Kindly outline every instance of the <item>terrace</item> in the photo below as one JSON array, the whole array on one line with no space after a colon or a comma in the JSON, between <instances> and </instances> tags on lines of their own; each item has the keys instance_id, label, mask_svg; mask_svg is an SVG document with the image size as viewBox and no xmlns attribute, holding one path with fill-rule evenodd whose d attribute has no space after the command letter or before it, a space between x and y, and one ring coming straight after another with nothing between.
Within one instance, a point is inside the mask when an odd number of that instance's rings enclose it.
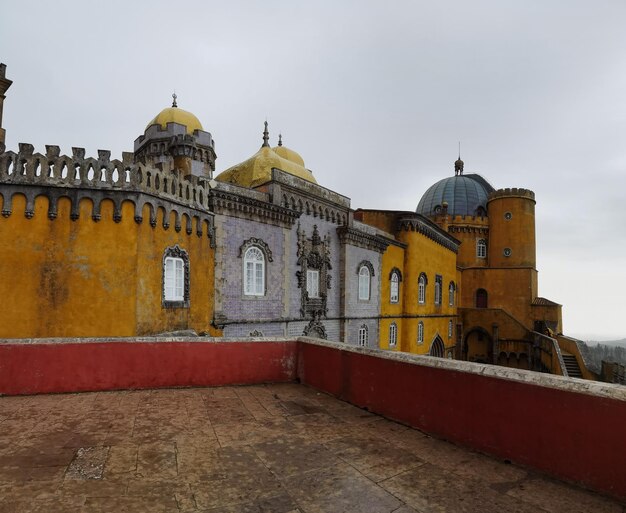
<instances>
[{"instance_id":1,"label":"terrace","mask_svg":"<svg viewBox=\"0 0 626 513\"><path fill-rule=\"evenodd\" d=\"M328 512L355 511L404 513L414 511L624 512L626 448L618 426L626 425L626 392L620 387L488 366L354 348L305 338L296 340L228 341L212 339L176 339L4 341L0 344L0 394L42 394L0 397L0 511L211 511ZM603 495L560 481L556 477L599 490Z\"/></svg>"}]
</instances>

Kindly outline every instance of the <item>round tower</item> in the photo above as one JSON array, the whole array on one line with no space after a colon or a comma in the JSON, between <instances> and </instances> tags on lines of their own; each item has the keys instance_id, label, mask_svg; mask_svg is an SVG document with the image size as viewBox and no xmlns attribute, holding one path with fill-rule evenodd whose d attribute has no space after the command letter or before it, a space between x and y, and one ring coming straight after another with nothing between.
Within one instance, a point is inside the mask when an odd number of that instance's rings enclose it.
<instances>
[{"instance_id":1,"label":"round tower","mask_svg":"<svg viewBox=\"0 0 626 513\"><path fill-rule=\"evenodd\" d=\"M536 268L535 206L535 196L533 191L519 188L507 188L492 192L489 196L487 204L489 223L488 263L490 267L527 267Z\"/></svg>"}]
</instances>

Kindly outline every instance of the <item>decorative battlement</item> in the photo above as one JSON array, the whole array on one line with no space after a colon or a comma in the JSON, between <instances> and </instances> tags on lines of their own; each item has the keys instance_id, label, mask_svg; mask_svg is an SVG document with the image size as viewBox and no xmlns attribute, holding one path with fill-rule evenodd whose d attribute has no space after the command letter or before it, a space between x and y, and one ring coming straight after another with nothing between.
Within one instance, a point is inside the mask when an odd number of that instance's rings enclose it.
<instances>
[{"instance_id":1,"label":"decorative battlement","mask_svg":"<svg viewBox=\"0 0 626 513\"><path fill-rule=\"evenodd\" d=\"M46 154L35 153L32 144L20 143L18 153L10 151L0 154L0 183L75 189L115 190L133 192L141 192L171 200L201 210L209 210L208 188L205 181L200 179L185 180L178 171L163 172L155 168L149 168L140 163L133 163L133 153L124 152L121 160L110 160L110 150L98 150L98 158L85 158L85 148L72 147L72 157L61 155L59 146L46 145Z\"/></svg>"},{"instance_id":2,"label":"decorative battlement","mask_svg":"<svg viewBox=\"0 0 626 513\"><path fill-rule=\"evenodd\" d=\"M535 196L534 192L528 189L520 188L505 188L494 191L488 195L488 201L500 198L511 197L517 197L530 199L534 201L535 200Z\"/></svg>"},{"instance_id":3,"label":"decorative battlement","mask_svg":"<svg viewBox=\"0 0 626 513\"><path fill-rule=\"evenodd\" d=\"M167 230L170 225L170 214L175 214L174 227L177 232L183 229L190 235L195 227L198 237L204 234L214 240L213 233L214 229L213 214L210 210L209 187L205 180L194 177L186 179L179 170L163 171L133 162L133 154L125 151L121 160L110 160L110 150L98 150L98 158L85 158L85 148L72 147L72 156L62 155L58 146L46 145L46 154L35 153L32 144L20 143L18 153L10 151L0 154L0 195L3 199L1 215L5 217L13 215L13 195L22 195L26 197L25 217L31 219L35 213L35 201L38 196L48 197L48 219L57 219L59 200L64 197L71 200L71 220L78 220L80 216L80 203L84 198L92 202L91 218L97 223L101 218L101 205L104 200L111 200L114 205L113 220L117 223L122 222L122 204L129 200L134 206L134 220L138 223L143 222L143 209L147 206L150 212L149 222L152 227L157 226L157 210L163 210L162 228Z\"/></svg>"},{"instance_id":4,"label":"decorative battlement","mask_svg":"<svg viewBox=\"0 0 626 513\"><path fill-rule=\"evenodd\" d=\"M448 220L449 224L455 224L474 225L484 227L489 225L489 218L486 216L457 215L456 215L454 216L450 216Z\"/></svg>"}]
</instances>

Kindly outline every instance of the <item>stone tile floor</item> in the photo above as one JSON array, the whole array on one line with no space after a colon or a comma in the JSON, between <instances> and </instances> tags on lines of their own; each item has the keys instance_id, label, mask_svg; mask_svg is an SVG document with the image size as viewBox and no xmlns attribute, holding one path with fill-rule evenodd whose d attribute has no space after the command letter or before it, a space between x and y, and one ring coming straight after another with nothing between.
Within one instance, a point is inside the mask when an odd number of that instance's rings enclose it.
<instances>
[{"instance_id":1,"label":"stone tile floor","mask_svg":"<svg viewBox=\"0 0 626 513\"><path fill-rule=\"evenodd\" d=\"M0 512L275 512L397 512L548 512L555 513L626 512L623 504L433 438L300 385L282 384L258 386L48 395L24 397L0 397Z\"/></svg>"}]
</instances>

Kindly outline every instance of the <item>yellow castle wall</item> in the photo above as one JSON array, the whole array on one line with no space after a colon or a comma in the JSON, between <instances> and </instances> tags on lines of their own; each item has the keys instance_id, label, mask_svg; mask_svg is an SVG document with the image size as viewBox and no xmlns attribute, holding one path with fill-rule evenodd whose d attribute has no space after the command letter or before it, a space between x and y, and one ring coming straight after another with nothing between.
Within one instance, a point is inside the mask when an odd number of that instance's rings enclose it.
<instances>
[{"instance_id":1,"label":"yellow castle wall","mask_svg":"<svg viewBox=\"0 0 626 513\"><path fill-rule=\"evenodd\" d=\"M161 217L153 229L145 211L143 223L134 222L134 204L128 200L122 204L122 220L117 224L113 219L114 202L105 199L101 205L101 220L96 222L91 218L93 205L90 199L82 199L79 206L80 218L70 221L71 201L67 198L59 198L56 219L48 219L48 199L42 195L35 200L33 219L25 218L26 197L17 193L13 198L12 215L0 218L0 252L3 256L3 263L0 267L0 294L5 300L0 315L0 337L42 337L131 336L185 328L209 331L213 310L213 251L205 228L202 238L196 235L195 230L189 236L184 229L176 233L173 220L168 230L163 230ZM162 260L164 249L175 244L188 251L190 262L190 309L165 309L161 306Z\"/></svg>"}]
</instances>

